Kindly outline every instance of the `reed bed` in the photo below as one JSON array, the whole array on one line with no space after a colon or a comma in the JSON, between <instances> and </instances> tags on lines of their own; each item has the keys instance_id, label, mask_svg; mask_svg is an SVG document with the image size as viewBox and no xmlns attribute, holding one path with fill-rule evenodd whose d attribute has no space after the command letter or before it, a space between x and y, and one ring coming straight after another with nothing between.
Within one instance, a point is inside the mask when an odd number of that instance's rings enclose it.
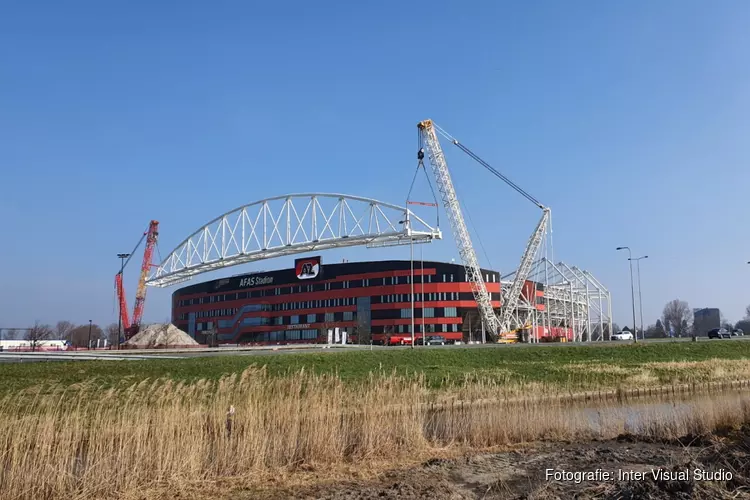
<instances>
[{"instance_id":1,"label":"reed bed","mask_svg":"<svg viewBox=\"0 0 750 500\"><path fill-rule=\"evenodd\" d=\"M423 376L405 377L394 374L373 374L356 385L343 382L338 376L301 371L288 377L271 376L264 369L253 368L215 380L186 383L168 379L144 380L133 385L104 388L89 382L70 387L49 385L4 396L0 401L0 488L3 498L21 499L82 498L124 498L160 485L243 478L261 478L270 471L291 470L310 465L358 464L423 455L439 448L483 448L537 440L608 438L627 432L667 438L706 432L718 427L735 426L750 421L750 409L740 397L729 397L719 405L712 400L691 405L656 405L643 410L634 424L632 410L600 401L594 411L572 401L544 399L547 388L520 382L505 385L477 380L461 384L464 399L444 399L450 388L436 396ZM509 397L524 391L532 396L523 399ZM492 400L495 404L474 405L477 400Z\"/></svg>"}]
</instances>

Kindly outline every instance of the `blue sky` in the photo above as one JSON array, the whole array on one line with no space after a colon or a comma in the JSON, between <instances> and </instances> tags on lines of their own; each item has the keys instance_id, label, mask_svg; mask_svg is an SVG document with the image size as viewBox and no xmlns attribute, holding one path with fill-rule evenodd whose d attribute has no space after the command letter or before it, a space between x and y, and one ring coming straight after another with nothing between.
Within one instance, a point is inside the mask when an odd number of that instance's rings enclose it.
<instances>
[{"instance_id":1,"label":"blue sky","mask_svg":"<svg viewBox=\"0 0 750 500\"><path fill-rule=\"evenodd\" d=\"M645 323L653 323L667 301L679 297L694 307L720 307L730 320L739 320L750 298L745 288L750 271L750 238L747 231L750 141L749 3L736 2L673 1L649 2L361 2L11 2L0 12L0 209L4 228L0 256L0 326L22 326L38 321L116 322L113 293L116 253L130 250L153 217L161 222L160 248L163 255L201 224L230 209L266 197L304 191L341 192L399 203L405 199L415 166L416 122L430 117L552 209L555 257L593 272L612 291L615 320L623 326L631 315L627 257L613 249L624 244L651 257L641 265ZM515 267L540 211L455 149L448 149L448 159L461 200L466 204L494 268L506 273ZM168 318L171 289L149 289L145 320L158 321ZM326 253L325 260L408 257L408 249L380 251L357 248ZM447 260L457 256L451 237L424 249L424 258ZM291 266L292 258L231 269L231 273ZM138 266L130 264L127 283L131 306Z\"/></svg>"}]
</instances>

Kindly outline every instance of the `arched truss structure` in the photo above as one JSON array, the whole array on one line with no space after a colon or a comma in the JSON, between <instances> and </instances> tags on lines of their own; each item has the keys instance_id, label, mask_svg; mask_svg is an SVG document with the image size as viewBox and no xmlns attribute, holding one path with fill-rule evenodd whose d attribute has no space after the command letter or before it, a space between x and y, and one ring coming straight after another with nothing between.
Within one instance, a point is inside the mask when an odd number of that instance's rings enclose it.
<instances>
[{"instance_id":1,"label":"arched truss structure","mask_svg":"<svg viewBox=\"0 0 750 500\"><path fill-rule=\"evenodd\" d=\"M545 257L541 257L534 262L527 279L543 285L544 289L544 311L539 311L527 298L522 297L513 315L513 326L529 325L546 327L567 327L572 329L574 341L609 340L612 328L611 296L609 291L590 273L575 266L570 266L563 262L554 263ZM507 290L511 281L516 276L514 272L501 278L503 292ZM531 338L532 343L537 339Z\"/></svg>"},{"instance_id":2,"label":"arched truss structure","mask_svg":"<svg viewBox=\"0 0 750 500\"><path fill-rule=\"evenodd\" d=\"M147 285L162 287L185 281L198 274L249 262L294 254L360 245L379 247L415 243L426 243L442 237L440 230L432 227L408 209L368 198L337 194L312 193L281 196L265 199L237 208L218 217L204 225L179 244L159 265L147 281Z\"/></svg>"}]
</instances>

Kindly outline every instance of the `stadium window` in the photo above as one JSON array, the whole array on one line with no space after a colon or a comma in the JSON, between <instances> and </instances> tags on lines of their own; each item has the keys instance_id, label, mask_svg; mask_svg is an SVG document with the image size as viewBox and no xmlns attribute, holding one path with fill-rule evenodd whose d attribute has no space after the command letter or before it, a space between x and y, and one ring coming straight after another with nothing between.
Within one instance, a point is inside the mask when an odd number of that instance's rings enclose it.
<instances>
[{"instance_id":1,"label":"stadium window","mask_svg":"<svg viewBox=\"0 0 750 500\"><path fill-rule=\"evenodd\" d=\"M351 311L345 311L343 314L343 320L346 321L352 321L353 319L353 312Z\"/></svg>"},{"instance_id":2,"label":"stadium window","mask_svg":"<svg viewBox=\"0 0 750 500\"><path fill-rule=\"evenodd\" d=\"M299 315L292 315L290 319L290 324L297 325L295 324L299 324Z\"/></svg>"},{"instance_id":3,"label":"stadium window","mask_svg":"<svg viewBox=\"0 0 750 500\"><path fill-rule=\"evenodd\" d=\"M425 308L424 311L424 317L427 318L434 318L435 316L435 312L434 308Z\"/></svg>"},{"instance_id":4,"label":"stadium window","mask_svg":"<svg viewBox=\"0 0 750 500\"><path fill-rule=\"evenodd\" d=\"M404 333L404 325L399 325L398 328L398 332L400 333Z\"/></svg>"},{"instance_id":5,"label":"stadium window","mask_svg":"<svg viewBox=\"0 0 750 500\"><path fill-rule=\"evenodd\" d=\"M334 320L334 313L325 312L325 322L333 322Z\"/></svg>"},{"instance_id":6,"label":"stadium window","mask_svg":"<svg viewBox=\"0 0 750 500\"><path fill-rule=\"evenodd\" d=\"M458 324L454 323L453 325L452 323L452 331L454 332L458 332Z\"/></svg>"},{"instance_id":7,"label":"stadium window","mask_svg":"<svg viewBox=\"0 0 750 500\"><path fill-rule=\"evenodd\" d=\"M447 324L442 324L442 332L446 333L447 331Z\"/></svg>"},{"instance_id":8,"label":"stadium window","mask_svg":"<svg viewBox=\"0 0 750 500\"><path fill-rule=\"evenodd\" d=\"M448 307L444 308L444 317L457 317L457 308L455 307Z\"/></svg>"},{"instance_id":9,"label":"stadium window","mask_svg":"<svg viewBox=\"0 0 750 500\"><path fill-rule=\"evenodd\" d=\"M286 339L289 340L299 340L301 335L300 336L301 332L298 330L294 330L290 331L286 331Z\"/></svg>"},{"instance_id":10,"label":"stadium window","mask_svg":"<svg viewBox=\"0 0 750 500\"><path fill-rule=\"evenodd\" d=\"M454 276L451 272L450 277L450 282L454 282Z\"/></svg>"},{"instance_id":11,"label":"stadium window","mask_svg":"<svg viewBox=\"0 0 750 500\"><path fill-rule=\"evenodd\" d=\"M399 311L401 311L401 318L411 318L411 309L405 308L403 308Z\"/></svg>"},{"instance_id":12,"label":"stadium window","mask_svg":"<svg viewBox=\"0 0 750 500\"><path fill-rule=\"evenodd\" d=\"M315 323L316 321L316 314L312 313L307 315L307 323Z\"/></svg>"},{"instance_id":13,"label":"stadium window","mask_svg":"<svg viewBox=\"0 0 750 500\"><path fill-rule=\"evenodd\" d=\"M442 282L446 282L446 274L443 274L442 277Z\"/></svg>"}]
</instances>

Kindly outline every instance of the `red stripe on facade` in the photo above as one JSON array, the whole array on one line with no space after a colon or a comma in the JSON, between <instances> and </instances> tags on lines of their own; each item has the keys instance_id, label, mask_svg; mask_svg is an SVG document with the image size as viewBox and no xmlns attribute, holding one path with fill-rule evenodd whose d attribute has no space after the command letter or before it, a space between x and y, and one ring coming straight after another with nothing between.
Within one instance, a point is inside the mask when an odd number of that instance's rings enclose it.
<instances>
[{"instance_id":1,"label":"red stripe on facade","mask_svg":"<svg viewBox=\"0 0 750 500\"><path fill-rule=\"evenodd\" d=\"M476 308L476 302L472 300L456 301L424 301L424 307L427 308L451 307L468 308ZM372 310L405 309L411 309L411 302L397 302L395 303L380 303L371 305ZM416 309L422 309L422 301L415 301L414 305ZM492 305L497 308L501 307L499 301L492 301Z\"/></svg>"},{"instance_id":2,"label":"red stripe on facade","mask_svg":"<svg viewBox=\"0 0 750 500\"><path fill-rule=\"evenodd\" d=\"M192 310L204 310L199 308L204 307L208 310L227 307L240 307L236 304L244 305L249 303L270 304L304 301L366 296L372 296L398 294L409 294L411 290L411 284L400 284L398 285L387 285L326 290L311 292L299 292L287 294L261 297L255 297L192 305L188 306L177 306L177 308L188 307ZM419 283L414 284L414 293L460 292L471 293L473 288L470 283L462 282L450 282L446 283L425 283L424 287ZM491 293L500 293L500 283L487 283L487 290ZM193 294L179 298L179 300L188 300L192 298L209 297L209 294ZM223 292L212 295L222 295L236 292Z\"/></svg>"},{"instance_id":3,"label":"red stripe on facade","mask_svg":"<svg viewBox=\"0 0 750 500\"><path fill-rule=\"evenodd\" d=\"M375 319L371 320L372 326L411 325L411 318L398 318L396 319ZM440 317L438 318L424 318L424 322L426 325L431 324L462 324L463 322L462 318L458 317ZM415 318L414 321L417 327L422 324L422 318Z\"/></svg>"}]
</instances>

